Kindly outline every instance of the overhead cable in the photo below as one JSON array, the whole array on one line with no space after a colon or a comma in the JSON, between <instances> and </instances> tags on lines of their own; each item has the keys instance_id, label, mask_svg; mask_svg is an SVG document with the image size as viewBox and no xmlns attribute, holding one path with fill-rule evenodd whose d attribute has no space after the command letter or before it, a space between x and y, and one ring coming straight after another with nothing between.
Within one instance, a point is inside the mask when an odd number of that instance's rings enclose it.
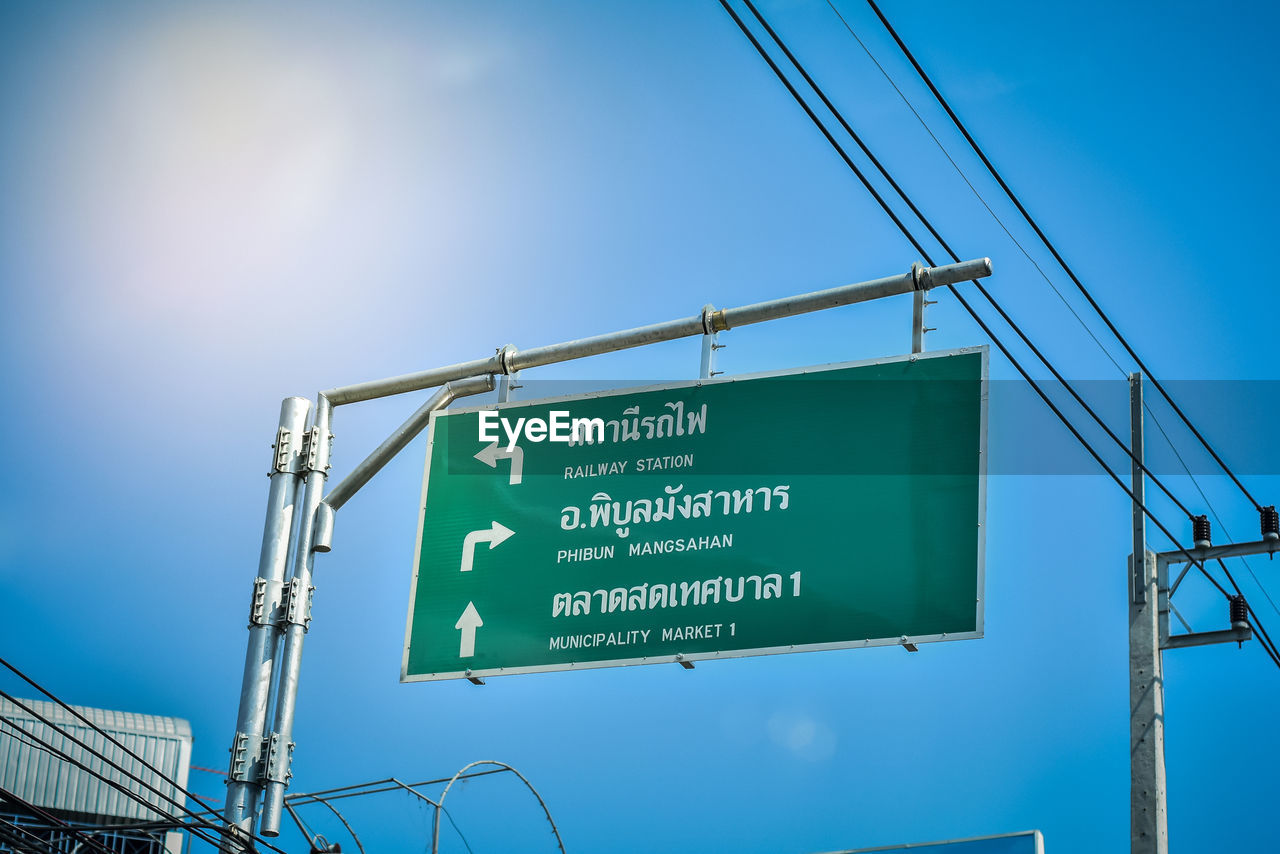
<instances>
[{"instance_id":1,"label":"overhead cable","mask_svg":"<svg viewBox=\"0 0 1280 854\"><path fill-rule=\"evenodd\" d=\"M744 0L745 4L825 106L859 147L911 211L948 255L957 262L961 259L929 220L919 209L846 120L841 112L830 100L750 0ZM1194 515L1134 453L1132 449L1112 431L1105 422L1043 354L980 282L973 280L979 291L1036 357L1052 374L1057 382L1065 388L1081 408L1104 430L1107 435L1190 520Z\"/></svg>"},{"instance_id":2,"label":"overhead cable","mask_svg":"<svg viewBox=\"0 0 1280 854\"><path fill-rule=\"evenodd\" d=\"M1211 584L1226 598L1230 595L1208 571L1206 567L1192 556L1144 503L1137 500L1136 496L1055 404L953 285L946 285L948 289L967 312L1078 441L1104 470L1141 510L1190 561ZM721 4L792 96L908 241L931 264L929 253L923 247L839 144L749 29L726 0L720 0Z\"/></svg>"},{"instance_id":3,"label":"overhead cable","mask_svg":"<svg viewBox=\"0 0 1280 854\"><path fill-rule=\"evenodd\" d=\"M1150 370L1068 264L994 166L885 16L874 0L866 0L895 42L975 153L1057 262L1117 340L1192 433L1258 512L1263 508L1192 422Z\"/></svg>"},{"instance_id":4,"label":"overhead cable","mask_svg":"<svg viewBox=\"0 0 1280 854\"><path fill-rule=\"evenodd\" d=\"M207 803L186 789L73 707L46 689L1 656L0 664L35 689L118 747L125 754L156 775L159 780L173 787L174 791L184 795L203 808L206 814L218 814ZM44 722L56 732L154 791L154 788L78 737L40 715L7 693L0 691L0 695ZM174 804L202 826L222 836L228 831L225 826L204 819L201 814L165 794L157 792L159 796ZM285 853L260 836L252 836L254 840L279 854ZM127 788L107 780L107 783L131 795Z\"/></svg>"},{"instance_id":5,"label":"overhead cable","mask_svg":"<svg viewBox=\"0 0 1280 854\"><path fill-rule=\"evenodd\" d=\"M45 746L47 751L117 791L149 811L158 811L158 806L119 781L114 780L55 746L51 741L46 740L24 728L8 716L0 715L0 722L25 736ZM220 844L219 840L206 834L202 828L208 828L219 835L223 834L223 828L200 819L201 827L188 825L186 829L203 840L216 846ZM141 779L130 774L83 742L76 741L77 745L103 759L164 799L177 803ZM75 737L53 724L49 724L61 735L74 741ZM1 691L0 695L26 710L22 704ZM177 823L177 819L169 814L169 819ZM41 717L42 722L50 723Z\"/></svg>"},{"instance_id":6,"label":"overhead cable","mask_svg":"<svg viewBox=\"0 0 1280 854\"><path fill-rule=\"evenodd\" d=\"M853 28L848 20L831 0L826 0L828 6L915 118L974 196L1019 251L1034 268L1062 304L1117 371L1124 377L1126 371L1049 277L1037 260L1033 257L982 195L907 96ZM1149 404L1144 402L1144 408L1157 428L1163 436L1220 528L1230 537L1218 513ZM1280 615L1280 609L1247 560L1241 556L1241 561L1258 588L1276 613Z\"/></svg>"},{"instance_id":7,"label":"overhead cable","mask_svg":"<svg viewBox=\"0 0 1280 854\"><path fill-rule=\"evenodd\" d=\"M66 829L68 833L79 838L81 842L105 854L114 854L107 849L100 842L72 827L66 822L38 806L27 801L16 794L0 787L0 799L12 802L27 812L45 820L49 823Z\"/></svg>"}]
</instances>

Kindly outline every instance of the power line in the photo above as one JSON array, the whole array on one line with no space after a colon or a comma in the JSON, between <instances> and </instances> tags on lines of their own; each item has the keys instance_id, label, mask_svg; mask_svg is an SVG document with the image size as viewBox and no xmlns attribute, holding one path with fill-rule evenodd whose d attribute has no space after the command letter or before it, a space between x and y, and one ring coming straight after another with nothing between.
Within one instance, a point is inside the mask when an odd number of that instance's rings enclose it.
<instances>
[{"instance_id":1,"label":"power line","mask_svg":"<svg viewBox=\"0 0 1280 854\"><path fill-rule=\"evenodd\" d=\"M1230 595L1200 561L1196 561L1143 502L1139 502L1134 494L1079 431L1052 401L1011 352L961 295L954 285L946 285L948 289L967 312L1076 439L1144 514L1180 550L1185 553L1190 561L1213 586L1226 597ZM840 145L726 0L720 0L721 4L789 92L887 215L916 250L932 265L931 255L924 248ZM995 300L974 280L975 286L995 305ZM831 105L832 113L839 113Z\"/></svg>"},{"instance_id":2,"label":"power line","mask_svg":"<svg viewBox=\"0 0 1280 854\"><path fill-rule=\"evenodd\" d=\"M1255 619L1254 627L1258 632L1261 640L1266 642L1261 644L1275 663L1280 667L1280 656L1270 636L1257 620L1257 616L1240 590L1224 561L1217 560L1229 582L1239 598L1244 601L1247 613Z\"/></svg>"},{"instance_id":3,"label":"power line","mask_svg":"<svg viewBox=\"0 0 1280 854\"><path fill-rule=\"evenodd\" d=\"M1174 444L1153 410L1144 401L1144 408L1159 431L1200 496L1219 527L1228 541L1234 541L1225 524L1197 479ZM1246 558L1242 556L1239 558L1258 588L1276 613L1280 616L1280 610L1254 571Z\"/></svg>"},{"instance_id":4,"label":"power line","mask_svg":"<svg viewBox=\"0 0 1280 854\"><path fill-rule=\"evenodd\" d=\"M469 854L474 854L473 850L465 836L449 811L442 806L438 808L446 817L455 831L458 835Z\"/></svg>"},{"instance_id":5,"label":"power line","mask_svg":"<svg viewBox=\"0 0 1280 854\"><path fill-rule=\"evenodd\" d=\"M1046 273L977 189L923 117L831 0L827 0L827 4L862 50L897 94L965 184L1015 246L1032 265L1063 305L1116 369L1124 376L1125 370L1062 293ZM1168 444L1225 535L1230 539L1230 535L1217 512L1150 406L1144 403L1144 407ZM1259 589L1277 614L1280 610L1246 559L1242 557L1241 561ZM1163 485L1157 484L1175 503L1179 503ZM822 92L815 87L821 98ZM769 25L761 19L767 29ZM804 70L797 64L803 75Z\"/></svg>"},{"instance_id":6,"label":"power line","mask_svg":"<svg viewBox=\"0 0 1280 854\"><path fill-rule=\"evenodd\" d=\"M174 790L190 798L209 814L218 814L208 804L186 789L84 715L36 682L7 660L0 656L0 664L115 745L124 753L152 772L162 781L172 786ZM158 791L109 758L63 728L35 712L7 693L0 691L0 695L44 722L58 733L149 788L206 827L221 835L226 833L226 827L208 821L185 805ZM286 854L260 836L249 837L280 854ZM131 795L127 790L112 782L105 782ZM201 838L213 842L192 829Z\"/></svg>"},{"instance_id":7,"label":"power line","mask_svg":"<svg viewBox=\"0 0 1280 854\"><path fill-rule=\"evenodd\" d=\"M893 178L814 80L750 0L744 0L745 4L823 103L912 212L954 262L959 262L959 256ZM974 279L973 284L1021 340L1069 393L1081 408L1104 430L1107 435L1170 499L1190 520L1194 515L1133 452L1124 441L1119 438L1096 412L1060 373L1005 311L980 282Z\"/></svg>"},{"instance_id":8,"label":"power line","mask_svg":"<svg viewBox=\"0 0 1280 854\"><path fill-rule=\"evenodd\" d=\"M445 777L409 784L405 784L394 778L390 778L317 791L313 793L298 793L287 796L286 800L300 806L319 800L321 796L326 796L328 800L382 793L444 783L454 778ZM456 777L456 779L465 780L494 774L507 773L507 768L497 768L489 770L477 771ZM368 789L368 791L358 791L356 790ZM369 788L379 786L383 788Z\"/></svg>"},{"instance_id":9,"label":"power line","mask_svg":"<svg viewBox=\"0 0 1280 854\"><path fill-rule=\"evenodd\" d=\"M826 0L829 7L910 111L978 201L1009 238L1014 245L1035 269L1059 300L1122 376L1126 374L1125 370L1066 298L1040 265L1013 233L978 190L912 103L831 0Z\"/></svg>"},{"instance_id":10,"label":"power line","mask_svg":"<svg viewBox=\"0 0 1280 854\"><path fill-rule=\"evenodd\" d=\"M1231 594L1178 541L1144 503L1138 502L1135 495L1052 401L1009 350L951 284L948 289L1079 442L1142 511L1224 597L1229 598ZM834 138L750 31L725 0L720 0L722 5L790 93L911 244L933 265L932 259ZM901 189L821 91L749 0L743 0L833 114L930 232L955 260L956 255ZM1001 316L1064 386L1071 388L1048 361L980 283L972 282ZM1073 395L1129 456L1190 518L1192 514L1178 500L1114 434L1073 390ZM1250 610L1263 636L1265 632L1255 612ZM1280 658L1268 651L1279 668Z\"/></svg>"},{"instance_id":11,"label":"power line","mask_svg":"<svg viewBox=\"0 0 1280 854\"><path fill-rule=\"evenodd\" d=\"M304 822L296 811L293 806L286 801L284 804L286 810L292 818L300 831L310 844L317 837Z\"/></svg>"},{"instance_id":12,"label":"power line","mask_svg":"<svg viewBox=\"0 0 1280 854\"><path fill-rule=\"evenodd\" d=\"M0 722L23 734L28 738L37 741L61 759L115 789L147 810L159 812L158 806L119 782L112 779L83 763L39 736L32 733L7 716L0 715ZM114 767L140 784L181 809L185 809L182 805L142 779L132 774L103 755L3 692L0 695L32 714L51 727L58 733ZM210 844L219 845L218 841L208 836L199 828L188 826L187 830ZM211 828L221 836L222 828L200 820L203 825ZM174 816L167 817L176 821Z\"/></svg>"},{"instance_id":13,"label":"power line","mask_svg":"<svg viewBox=\"0 0 1280 854\"><path fill-rule=\"evenodd\" d=\"M327 801L334 799L384 793L390 791L406 791L429 804L439 813L443 813L469 853L472 851L470 844L450 812L444 807L442 802L434 801L417 791L415 787L460 779L466 779L506 771L517 773L509 765L495 770L439 779L413 784L405 784L394 777L363 784L357 784L332 790L341 794L330 795L328 800L313 793L301 796L312 799L307 803L321 802L334 812L345 825L363 854L363 848L354 831L338 811ZM293 806L286 801L285 806L300 824L301 820ZM369 786L379 786L387 782L395 784L389 787L368 789ZM350 791L365 788L365 791Z\"/></svg>"},{"instance_id":14,"label":"power line","mask_svg":"<svg viewBox=\"0 0 1280 854\"><path fill-rule=\"evenodd\" d=\"M1257 510L1261 512L1262 506L1253 496L1176 403L1100 306L1007 184L887 19L874 0L866 0L870 6L923 81L1004 192L1103 322L1188 428Z\"/></svg>"},{"instance_id":15,"label":"power line","mask_svg":"<svg viewBox=\"0 0 1280 854\"><path fill-rule=\"evenodd\" d=\"M113 854L98 841L74 828L66 822L4 788L0 788L0 800L5 800L17 804L27 812L33 814L49 823L63 828L86 844L106 854Z\"/></svg>"},{"instance_id":16,"label":"power line","mask_svg":"<svg viewBox=\"0 0 1280 854\"><path fill-rule=\"evenodd\" d=\"M39 850L46 851L50 854L62 854L61 850L55 844L53 840L43 838L33 829L22 825L16 822L0 817L0 840L6 841L15 852L30 851L34 849L26 847L27 843L17 834L19 834L32 840L39 846Z\"/></svg>"},{"instance_id":17,"label":"power line","mask_svg":"<svg viewBox=\"0 0 1280 854\"><path fill-rule=\"evenodd\" d=\"M337 816L352 838L355 842L360 854L365 854L365 850L357 834L342 814L342 813L327 800L319 797L319 802L323 804Z\"/></svg>"},{"instance_id":18,"label":"power line","mask_svg":"<svg viewBox=\"0 0 1280 854\"><path fill-rule=\"evenodd\" d=\"M1245 494L1258 510L1261 510L1261 506L1247 491L1231 471L1226 466L1204 439L1202 435L1195 428L1186 417L1182 411L1172 399L1155 377L1150 375L1150 371L1132 349L1127 342L1114 326L1108 317L1103 313L1101 309L1084 288L1083 284L1076 278L1074 274L1061 258L1033 220L1013 195L1011 191L995 171L989 160L985 156L977 145L977 143L963 126L945 101L927 76L911 54L909 50L885 18L873 0L868 0L868 2L876 12L901 48L908 57L916 69L925 80L931 90L939 100L965 136L984 163L1000 183L1002 188L1009 194L1012 201L1017 205L1019 210L1033 227L1038 235L1046 244L1067 273L1082 291L1090 303L1104 320L1113 333L1135 360L1139 366L1148 376L1159 391L1176 413L1180 416L1195 435L1199 438L1206 448L1218 463L1245 493ZM1127 451L1133 460L1143 472L1147 474L1156 485L1190 518L1194 518L1192 514L1154 474L1149 471L1142 461L1138 459L1110 429L1101 420L1079 397L1074 391L1069 384L1064 381L1060 375L1034 345L1002 308L988 293L981 283L974 281L973 283L988 301L1015 332L1048 369L1052 372L1057 380L1064 385L1081 406L1089 413L1116 443ZM839 115L839 111L834 108L808 76L803 69L781 42L776 35L755 9L750 0L744 0L749 8L751 8L753 12L778 43L781 48L787 53L788 57L796 66L809 84L818 92L819 96L827 106L841 121L841 123L850 134L856 136ZM1262 645L1279 668L1280 666L1280 656L1277 656L1274 644L1271 643L1270 638L1265 629L1261 624L1251 606L1249 606L1250 613L1253 615L1256 629L1258 628L1260 636L1266 638L1266 643ZM930 232L950 255L957 261L958 257L932 227L928 222L904 196L904 199L925 225ZM1221 567L1228 578L1237 595L1243 595L1239 589L1224 562L1218 560ZM1207 571L1202 565L1198 565L1201 571L1225 595L1226 591L1214 581ZM1170 447L1174 449L1175 454L1186 469L1189 476L1191 474L1181 456L1170 442ZM1156 523L1167 536L1169 536L1168 531L1152 516L1152 521ZM897 184L890 179L887 174L885 176L899 193L903 195ZM1270 602L1270 597L1260 583L1258 582L1259 587ZM877 167L884 175L884 168L880 166L879 162L872 158ZM1259 581L1246 562L1246 567L1254 578L1255 582ZM1168 436L1157 421L1157 425L1168 442ZM1199 490L1199 483L1195 484L1208 505L1208 499L1204 495L1203 490ZM1174 540L1176 546L1178 541ZM843 16L840 16L843 22ZM852 28L849 29L852 34ZM860 146L863 144L859 141ZM865 152L865 146L861 146L863 147ZM1192 481L1195 482L1193 476ZM847 20L846 27L848 28ZM1105 348L1102 349L1106 352ZM999 222L998 216L997 221Z\"/></svg>"},{"instance_id":19,"label":"power line","mask_svg":"<svg viewBox=\"0 0 1280 854\"><path fill-rule=\"evenodd\" d=\"M7 660L0 656L0 665L8 670L106 739L148 770L155 774L163 781L173 786L175 790L188 797L211 814L217 814L215 810L195 795L179 785L177 782L126 746L112 735L74 708L36 682ZM75 737L68 735L70 739Z\"/></svg>"}]
</instances>

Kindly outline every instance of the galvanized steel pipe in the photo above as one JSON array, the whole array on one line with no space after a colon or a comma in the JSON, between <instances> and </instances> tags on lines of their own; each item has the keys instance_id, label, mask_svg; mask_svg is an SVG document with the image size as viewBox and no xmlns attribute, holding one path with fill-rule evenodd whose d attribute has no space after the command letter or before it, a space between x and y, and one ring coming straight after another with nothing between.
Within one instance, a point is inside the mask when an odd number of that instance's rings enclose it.
<instances>
[{"instance_id":1,"label":"galvanized steel pipe","mask_svg":"<svg viewBox=\"0 0 1280 854\"><path fill-rule=\"evenodd\" d=\"M323 392L323 396L336 406L394 395L438 386L451 381L486 374L502 373L501 354L496 354L487 358L404 375L345 386Z\"/></svg>"},{"instance_id":2,"label":"galvanized steel pipe","mask_svg":"<svg viewBox=\"0 0 1280 854\"><path fill-rule=\"evenodd\" d=\"M722 311L728 328L755 323L896 295L947 285L991 275L991 263L988 257L964 262L920 270L920 280L911 272L905 274L768 301Z\"/></svg>"},{"instance_id":3,"label":"galvanized steel pipe","mask_svg":"<svg viewBox=\"0 0 1280 854\"><path fill-rule=\"evenodd\" d=\"M260 785L255 772L261 765L262 738L264 733L277 644L274 616L278 610L295 516L295 503L301 474L299 454L310 403L305 398L289 397L282 402L274 450L267 509L255 587L235 738L233 743L232 772L228 777L224 816L227 824L247 835L251 833Z\"/></svg>"},{"instance_id":4,"label":"galvanized steel pipe","mask_svg":"<svg viewBox=\"0 0 1280 854\"><path fill-rule=\"evenodd\" d=\"M427 388L481 374L506 373L771 320L991 276L992 268L989 257L959 263L915 270L899 275L712 312L710 316L715 329L706 329L702 314L676 320L520 351L507 349L488 358L391 378L335 388L322 393L335 406Z\"/></svg>"},{"instance_id":5,"label":"galvanized steel pipe","mask_svg":"<svg viewBox=\"0 0 1280 854\"><path fill-rule=\"evenodd\" d=\"M446 383L402 424L323 499L323 503L335 510L339 509L427 426L431 413L447 406L456 398L489 392L495 388L495 381L492 374Z\"/></svg>"},{"instance_id":6,"label":"galvanized steel pipe","mask_svg":"<svg viewBox=\"0 0 1280 854\"><path fill-rule=\"evenodd\" d=\"M283 770L287 775L292 753L292 730L294 721L302 651L310 609L314 552L312 548L316 510L321 501L329 461L332 406L322 393L317 399L311 437L311 453L307 465L304 496L301 508L291 585L296 589L294 607L286 610L283 626L284 636L274 723L269 739L268 758L264 769L263 808L260 821L260 834L273 838L279 835L287 779L273 778L273 772Z\"/></svg>"}]
</instances>

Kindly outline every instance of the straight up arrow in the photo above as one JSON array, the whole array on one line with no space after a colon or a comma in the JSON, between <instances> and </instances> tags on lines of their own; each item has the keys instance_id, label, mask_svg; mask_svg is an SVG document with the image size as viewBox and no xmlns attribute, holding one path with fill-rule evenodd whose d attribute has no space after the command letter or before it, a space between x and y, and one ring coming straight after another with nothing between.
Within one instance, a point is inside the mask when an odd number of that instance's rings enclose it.
<instances>
[{"instance_id":1,"label":"straight up arrow","mask_svg":"<svg viewBox=\"0 0 1280 854\"><path fill-rule=\"evenodd\" d=\"M523 459L523 450L517 445L500 449L496 440L476 454L473 457L492 468L496 468L497 459L509 459L511 463L509 479L509 485L518 485L522 482Z\"/></svg>"},{"instance_id":2,"label":"straight up arrow","mask_svg":"<svg viewBox=\"0 0 1280 854\"><path fill-rule=\"evenodd\" d=\"M483 623L473 603L469 601L463 613L455 625L455 629L461 630L459 658L474 657L476 631Z\"/></svg>"},{"instance_id":3,"label":"straight up arrow","mask_svg":"<svg viewBox=\"0 0 1280 854\"><path fill-rule=\"evenodd\" d=\"M473 569L474 552L477 545L482 542L488 542L491 550L514 534L512 530L495 521L491 523L491 528L472 531L465 536L463 545L460 571L469 572Z\"/></svg>"}]
</instances>

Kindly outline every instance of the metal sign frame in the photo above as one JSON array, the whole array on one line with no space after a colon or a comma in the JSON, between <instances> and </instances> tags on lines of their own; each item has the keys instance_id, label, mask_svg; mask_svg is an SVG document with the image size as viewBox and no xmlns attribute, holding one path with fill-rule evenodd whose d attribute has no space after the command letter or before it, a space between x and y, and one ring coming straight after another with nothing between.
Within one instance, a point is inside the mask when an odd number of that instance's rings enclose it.
<instances>
[{"instance_id":1,"label":"metal sign frame","mask_svg":"<svg viewBox=\"0 0 1280 854\"><path fill-rule=\"evenodd\" d=\"M706 379L686 380L560 396L435 411L431 414L424 471L400 678L401 682L439 681L464 678L473 680L491 676L554 672L663 663L691 664L697 661L803 652L849 649L883 646L907 646L951 640L977 639L984 636L986 493L988 445L989 348L984 345L921 353ZM409 674L409 645L413 629L431 465L439 417L511 408L563 403L710 385L723 385L742 381L813 374L846 369L958 356L975 352L981 354L979 408L979 455L977 473L977 530L975 627L973 631L875 638L850 641L657 655L638 657L511 667L475 668L424 674Z\"/></svg>"},{"instance_id":2,"label":"metal sign frame","mask_svg":"<svg viewBox=\"0 0 1280 854\"><path fill-rule=\"evenodd\" d=\"M307 400L290 396L282 402L276 431L272 435L270 481L258 569L253 579L250 624L223 812L230 849L249 851L255 831L272 838L280 833L294 745L293 734L304 639L309 625L315 555L331 551L337 511L422 431L430 413L459 397L493 390L496 377L504 377L504 391L509 393L511 379L523 370L700 335L710 351L716 334L733 328L985 278L993 274L989 257L939 266L911 265L909 272L728 308L704 305L698 314L523 350L509 344L482 358L323 390L316 394L314 411ZM337 407L432 388L437 391L326 495L334 412Z\"/></svg>"}]
</instances>

